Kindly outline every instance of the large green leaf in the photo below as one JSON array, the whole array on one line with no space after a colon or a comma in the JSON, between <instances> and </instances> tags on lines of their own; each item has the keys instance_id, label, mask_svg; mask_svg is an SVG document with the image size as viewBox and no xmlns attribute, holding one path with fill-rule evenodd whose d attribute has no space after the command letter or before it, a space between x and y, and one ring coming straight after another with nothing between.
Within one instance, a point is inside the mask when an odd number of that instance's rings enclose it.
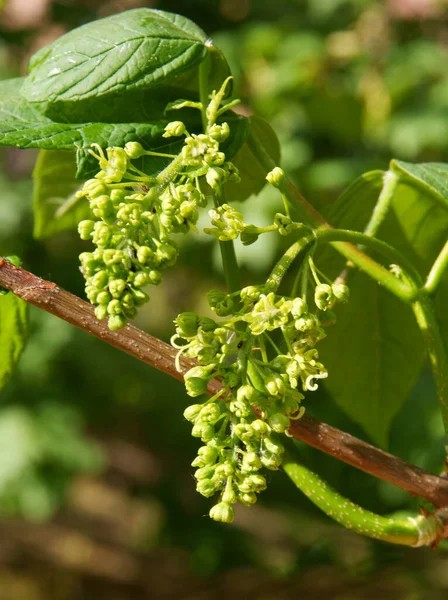
<instances>
[{"instance_id":1,"label":"large green leaf","mask_svg":"<svg viewBox=\"0 0 448 600\"><path fill-rule=\"evenodd\" d=\"M397 161L392 161L390 167L400 178L400 182L393 200L393 207L405 236L423 264L423 273L426 274L448 238L448 165L441 163L432 163L414 164ZM448 272L440 283L436 298L436 314L440 323L443 337L448 347L448 321L447 317L448 285Z\"/></svg>"},{"instance_id":2,"label":"large green leaf","mask_svg":"<svg viewBox=\"0 0 448 600\"><path fill-rule=\"evenodd\" d=\"M0 295L0 390L9 378L15 367L25 346L28 332L27 305L24 301L10 293L5 295Z\"/></svg>"},{"instance_id":3,"label":"large green leaf","mask_svg":"<svg viewBox=\"0 0 448 600\"><path fill-rule=\"evenodd\" d=\"M419 374L424 358L421 335L415 323L411 309L358 270L350 274L349 285L351 294L349 302L337 308L337 323L328 330L328 336L319 345L321 357L329 372L329 377L325 384L339 406L355 421L360 424L376 443L386 447L390 427L393 419L405 402ZM362 231L366 225L381 189L383 172L375 171L364 175L348 188L335 205L328 216L329 221L333 226ZM379 236L403 251L411 258L415 257L392 212L381 228ZM343 269L344 260L331 249L326 248L318 260L318 265L333 277Z\"/></svg>"},{"instance_id":4,"label":"large green leaf","mask_svg":"<svg viewBox=\"0 0 448 600\"><path fill-rule=\"evenodd\" d=\"M247 141L235 155L232 161L238 169L241 178L241 182L236 184L231 183L226 185L226 195L230 201L242 201L251 196L259 193L266 183L266 179L267 171L263 166ZM269 124L259 117L251 117L248 119L249 131L245 130L241 127L241 141L244 141L250 133L254 134L277 166L280 161L280 147L278 139L275 133Z\"/></svg>"},{"instance_id":5,"label":"large green leaf","mask_svg":"<svg viewBox=\"0 0 448 600\"><path fill-rule=\"evenodd\" d=\"M142 8L128 11L87 24L66 34L48 46L38 51L30 60L29 74L22 91L28 101L39 104L42 111L54 119L71 120L86 120L86 114L91 114L92 106L102 120L102 109L110 115L112 102L112 113L123 110L125 97L129 95L126 105L142 104L142 97L134 93L152 88L151 103L162 108L166 101L183 95L181 91L188 92L199 65L208 56L212 57L214 74L228 75L228 67L221 53L208 42L206 34L188 18L163 11Z\"/></svg>"},{"instance_id":6,"label":"large green leaf","mask_svg":"<svg viewBox=\"0 0 448 600\"><path fill-rule=\"evenodd\" d=\"M390 167L399 177L399 184L393 199L393 207L405 236L421 260L428 266L433 261L445 242L448 238L448 165L437 163L411 164L398 161L392 161Z\"/></svg>"},{"instance_id":7,"label":"large green leaf","mask_svg":"<svg viewBox=\"0 0 448 600\"><path fill-rule=\"evenodd\" d=\"M87 148L94 142L103 147L112 146L124 146L125 142L138 140L148 148L162 145L164 140L162 136L166 122L160 122L155 124L147 123L85 123L79 124L57 123L40 114L34 107L20 96L20 90L23 83L23 78L0 82L0 145L15 146L22 148L32 148L72 150L74 147Z\"/></svg>"},{"instance_id":8,"label":"large green leaf","mask_svg":"<svg viewBox=\"0 0 448 600\"><path fill-rule=\"evenodd\" d=\"M33 202L34 224L33 236L37 239L41 239L49 237L57 233L67 230L75 229L80 221L90 216L90 210L86 198L76 199L76 192L82 187L82 183L76 179L76 161L74 152L41 150L38 157L33 174L34 183Z\"/></svg>"}]
</instances>

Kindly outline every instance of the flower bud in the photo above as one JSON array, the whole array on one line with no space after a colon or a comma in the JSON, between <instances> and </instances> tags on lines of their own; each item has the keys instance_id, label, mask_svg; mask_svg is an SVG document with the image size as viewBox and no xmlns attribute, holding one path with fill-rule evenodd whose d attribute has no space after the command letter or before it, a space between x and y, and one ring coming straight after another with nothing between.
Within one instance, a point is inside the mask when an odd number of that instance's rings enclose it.
<instances>
[{"instance_id":1,"label":"flower bud","mask_svg":"<svg viewBox=\"0 0 448 600\"><path fill-rule=\"evenodd\" d=\"M349 296L349 289L346 285L339 283L334 283L332 286L332 290L334 295L338 301L342 302L346 302L348 300Z\"/></svg>"},{"instance_id":2,"label":"flower bud","mask_svg":"<svg viewBox=\"0 0 448 600\"><path fill-rule=\"evenodd\" d=\"M261 468L262 464L259 458L255 452L248 452L244 454L242 462L242 469L247 472L253 471L257 471Z\"/></svg>"},{"instance_id":3,"label":"flower bud","mask_svg":"<svg viewBox=\"0 0 448 600\"><path fill-rule=\"evenodd\" d=\"M78 231L80 236L82 240L89 240L93 231L94 227L94 221L90 220L82 220L78 225Z\"/></svg>"},{"instance_id":4,"label":"flower bud","mask_svg":"<svg viewBox=\"0 0 448 600\"><path fill-rule=\"evenodd\" d=\"M234 518L234 510L231 504L224 502L220 502L211 508L209 515L212 519L216 521L225 523L229 523L233 522Z\"/></svg>"},{"instance_id":5,"label":"flower bud","mask_svg":"<svg viewBox=\"0 0 448 600\"><path fill-rule=\"evenodd\" d=\"M290 419L285 415L281 413L276 413L271 415L268 420L269 424L275 432L279 433L283 433L289 428L290 424Z\"/></svg>"},{"instance_id":6,"label":"flower bud","mask_svg":"<svg viewBox=\"0 0 448 600\"><path fill-rule=\"evenodd\" d=\"M198 456L200 456L206 463L207 464L213 464L217 459L219 455L219 451L216 447L207 445L200 448L199 448L198 452Z\"/></svg>"},{"instance_id":7,"label":"flower bud","mask_svg":"<svg viewBox=\"0 0 448 600\"><path fill-rule=\"evenodd\" d=\"M125 144L124 149L125 152L130 159L137 159L145 155L147 153L146 152L141 144L137 142L129 142Z\"/></svg>"},{"instance_id":8,"label":"flower bud","mask_svg":"<svg viewBox=\"0 0 448 600\"><path fill-rule=\"evenodd\" d=\"M108 327L111 331L115 331L122 328L126 326L127 322L126 318L122 315L114 315L109 317L108 323Z\"/></svg>"},{"instance_id":9,"label":"flower bud","mask_svg":"<svg viewBox=\"0 0 448 600\"><path fill-rule=\"evenodd\" d=\"M215 124L208 129L208 135L213 139L221 143L229 136L230 130L228 123L226 122L219 124Z\"/></svg>"},{"instance_id":10,"label":"flower bud","mask_svg":"<svg viewBox=\"0 0 448 600\"><path fill-rule=\"evenodd\" d=\"M319 284L316 288L314 297L316 305L319 309L324 311L330 308L334 305L336 299L331 285L326 284Z\"/></svg>"},{"instance_id":11,"label":"flower bud","mask_svg":"<svg viewBox=\"0 0 448 600\"><path fill-rule=\"evenodd\" d=\"M164 138L175 137L180 136L184 134L186 130L184 123L180 121L175 121L168 123L165 128L165 132L163 135Z\"/></svg>"},{"instance_id":12,"label":"flower bud","mask_svg":"<svg viewBox=\"0 0 448 600\"><path fill-rule=\"evenodd\" d=\"M196 486L196 490L202 495L206 497L210 497L216 493L217 489L215 484L212 480L208 479L203 479L199 481L198 481Z\"/></svg>"},{"instance_id":13,"label":"flower bud","mask_svg":"<svg viewBox=\"0 0 448 600\"><path fill-rule=\"evenodd\" d=\"M222 501L229 504L235 504L237 501L237 496L233 487L233 486L230 479L226 485L226 487L222 495Z\"/></svg>"},{"instance_id":14,"label":"flower bud","mask_svg":"<svg viewBox=\"0 0 448 600\"><path fill-rule=\"evenodd\" d=\"M268 424L265 422L259 419L257 419L251 424L252 430L258 434L258 436L262 436L266 435L270 432L270 428Z\"/></svg>"},{"instance_id":15,"label":"flower bud","mask_svg":"<svg viewBox=\"0 0 448 600\"><path fill-rule=\"evenodd\" d=\"M188 395L192 397L196 397L201 395L205 393L208 385L208 380L197 377L190 377L185 379L185 385Z\"/></svg>"},{"instance_id":16,"label":"flower bud","mask_svg":"<svg viewBox=\"0 0 448 600\"><path fill-rule=\"evenodd\" d=\"M213 466L204 466L204 467L197 469L195 473L195 477L197 480L210 479L212 478L215 472L215 467Z\"/></svg>"},{"instance_id":17,"label":"flower bud","mask_svg":"<svg viewBox=\"0 0 448 600\"><path fill-rule=\"evenodd\" d=\"M103 320L107 315L107 306L103 305L101 305L96 307L95 307L94 311L95 315L98 320Z\"/></svg>"},{"instance_id":18,"label":"flower bud","mask_svg":"<svg viewBox=\"0 0 448 600\"><path fill-rule=\"evenodd\" d=\"M281 168L277 167L276 167L266 175L266 179L269 183L275 187L279 187L285 176L284 172Z\"/></svg>"},{"instance_id":19,"label":"flower bud","mask_svg":"<svg viewBox=\"0 0 448 600\"><path fill-rule=\"evenodd\" d=\"M256 493L252 492L247 492L245 493L240 493L238 497L239 501L245 506L250 506L256 503L257 499Z\"/></svg>"},{"instance_id":20,"label":"flower bud","mask_svg":"<svg viewBox=\"0 0 448 600\"><path fill-rule=\"evenodd\" d=\"M185 312L178 315L178 316L174 321L178 335L187 338L194 337L197 333L199 325L199 320L198 315L192 312Z\"/></svg>"},{"instance_id":21,"label":"flower bud","mask_svg":"<svg viewBox=\"0 0 448 600\"><path fill-rule=\"evenodd\" d=\"M306 301L302 298L298 297L293 299L291 307L291 313L294 318L298 318L302 316L304 314L308 312L308 309Z\"/></svg>"},{"instance_id":22,"label":"flower bud","mask_svg":"<svg viewBox=\"0 0 448 600\"><path fill-rule=\"evenodd\" d=\"M240 235L240 239L241 241L244 246L248 246L254 243L258 240L259 236L259 234L254 227L249 225L249 226L245 227L245 228Z\"/></svg>"},{"instance_id":23,"label":"flower bud","mask_svg":"<svg viewBox=\"0 0 448 600\"><path fill-rule=\"evenodd\" d=\"M109 290L111 294L114 298L120 298L126 288L126 282L122 279L114 279L109 282Z\"/></svg>"},{"instance_id":24,"label":"flower bud","mask_svg":"<svg viewBox=\"0 0 448 600\"><path fill-rule=\"evenodd\" d=\"M203 407L203 405L201 404L193 404L195 405L191 405L185 409L183 415L185 419L193 423L195 422L199 414Z\"/></svg>"},{"instance_id":25,"label":"flower bud","mask_svg":"<svg viewBox=\"0 0 448 600\"><path fill-rule=\"evenodd\" d=\"M279 455L284 453L285 449L283 445L278 441L275 439L271 437L267 437L263 439L264 448L265 447L267 451L273 453L271 454Z\"/></svg>"}]
</instances>

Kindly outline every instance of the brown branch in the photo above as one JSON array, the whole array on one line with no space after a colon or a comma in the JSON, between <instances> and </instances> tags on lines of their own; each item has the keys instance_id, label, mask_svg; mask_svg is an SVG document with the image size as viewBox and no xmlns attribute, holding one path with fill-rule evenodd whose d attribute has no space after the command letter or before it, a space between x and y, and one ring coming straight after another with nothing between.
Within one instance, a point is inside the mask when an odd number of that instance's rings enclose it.
<instances>
[{"instance_id":1,"label":"brown branch","mask_svg":"<svg viewBox=\"0 0 448 600\"><path fill-rule=\"evenodd\" d=\"M172 347L135 327L129 325L116 332L110 331L104 321L98 321L94 315L92 306L83 300L62 289L55 284L41 279L21 268L16 267L0 257L0 286L9 290L27 302L44 310L78 327L112 346L125 352L145 363L179 380L183 380L182 373L177 372L174 363L176 352ZM292 436L350 465L407 491L412 495L422 497L438 507L448 506L448 480L434 475L364 442L348 434L306 415L299 420L294 422L290 429ZM208 390L209 394L215 394L221 387L219 381L215 380L210 383ZM182 359L181 364L183 373L193 365L193 361Z\"/></svg>"}]
</instances>

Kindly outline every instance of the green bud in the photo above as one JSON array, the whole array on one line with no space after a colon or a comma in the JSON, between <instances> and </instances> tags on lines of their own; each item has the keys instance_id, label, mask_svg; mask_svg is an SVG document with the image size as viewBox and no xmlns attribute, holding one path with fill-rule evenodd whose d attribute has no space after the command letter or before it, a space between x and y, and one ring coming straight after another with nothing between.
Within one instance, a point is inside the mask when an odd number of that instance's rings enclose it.
<instances>
[{"instance_id":1,"label":"green bud","mask_svg":"<svg viewBox=\"0 0 448 600\"><path fill-rule=\"evenodd\" d=\"M138 288L143 287L149 283L150 282L150 278L148 274L144 271L139 271L134 275L133 280L133 285Z\"/></svg>"},{"instance_id":2,"label":"green bud","mask_svg":"<svg viewBox=\"0 0 448 600\"><path fill-rule=\"evenodd\" d=\"M195 477L197 480L210 479L212 478L215 472L215 467L213 466L204 466L204 467L197 469L195 473Z\"/></svg>"},{"instance_id":3,"label":"green bud","mask_svg":"<svg viewBox=\"0 0 448 600\"><path fill-rule=\"evenodd\" d=\"M255 452L248 452L244 454L242 462L242 469L246 472L257 471L261 468L262 464L260 459Z\"/></svg>"},{"instance_id":4,"label":"green bud","mask_svg":"<svg viewBox=\"0 0 448 600\"><path fill-rule=\"evenodd\" d=\"M219 405L215 403L211 404L206 404L199 415L199 419L205 422L214 423L218 420L221 414L221 410Z\"/></svg>"},{"instance_id":5,"label":"green bud","mask_svg":"<svg viewBox=\"0 0 448 600\"><path fill-rule=\"evenodd\" d=\"M228 504L232 504L236 503L237 500L237 496L234 489L231 478L228 479L225 489L222 495L222 501Z\"/></svg>"},{"instance_id":6,"label":"green bud","mask_svg":"<svg viewBox=\"0 0 448 600\"><path fill-rule=\"evenodd\" d=\"M108 324L108 328L112 331L114 331L122 328L126 326L127 322L126 318L122 315L114 315L109 317Z\"/></svg>"},{"instance_id":7,"label":"green bud","mask_svg":"<svg viewBox=\"0 0 448 600\"><path fill-rule=\"evenodd\" d=\"M241 232L240 236L240 240L244 246L248 246L254 243L258 240L259 236L259 233L257 232L255 227L251 225L249 225L245 227L245 229Z\"/></svg>"},{"instance_id":8,"label":"green bud","mask_svg":"<svg viewBox=\"0 0 448 600\"><path fill-rule=\"evenodd\" d=\"M346 285L339 283L334 283L332 286L332 291L337 300L341 302L345 302L348 300L349 296L349 289Z\"/></svg>"},{"instance_id":9,"label":"green bud","mask_svg":"<svg viewBox=\"0 0 448 600\"><path fill-rule=\"evenodd\" d=\"M186 338L194 337L197 333L199 325L199 319L198 315L192 312L185 312L178 315L174 322L176 326L176 330L179 336Z\"/></svg>"},{"instance_id":10,"label":"green bud","mask_svg":"<svg viewBox=\"0 0 448 600\"><path fill-rule=\"evenodd\" d=\"M272 185L278 188L285 177L285 173L284 172L281 168L277 167L276 167L266 175L266 180Z\"/></svg>"},{"instance_id":11,"label":"green bud","mask_svg":"<svg viewBox=\"0 0 448 600\"><path fill-rule=\"evenodd\" d=\"M136 159L140 158L146 154L146 152L141 144L137 142L129 142L125 144L124 150L127 155L130 159Z\"/></svg>"},{"instance_id":12,"label":"green bud","mask_svg":"<svg viewBox=\"0 0 448 600\"><path fill-rule=\"evenodd\" d=\"M140 246L137 251L137 259L140 263L140 264L144 265L148 263L153 259L154 255L154 253L152 249L147 246Z\"/></svg>"},{"instance_id":13,"label":"green bud","mask_svg":"<svg viewBox=\"0 0 448 600\"><path fill-rule=\"evenodd\" d=\"M266 389L270 395L275 396L283 395L285 391L285 387L283 381L279 375L272 375L265 378L264 383Z\"/></svg>"},{"instance_id":14,"label":"green bud","mask_svg":"<svg viewBox=\"0 0 448 600\"><path fill-rule=\"evenodd\" d=\"M290 419L285 415L281 413L276 413L271 415L268 420L269 424L273 430L278 433L283 433L289 428L290 424Z\"/></svg>"},{"instance_id":15,"label":"green bud","mask_svg":"<svg viewBox=\"0 0 448 600\"><path fill-rule=\"evenodd\" d=\"M208 384L208 380L197 377L190 377L187 379L185 379L185 385L188 396L195 397L200 396L206 392Z\"/></svg>"},{"instance_id":16,"label":"green bud","mask_svg":"<svg viewBox=\"0 0 448 600\"><path fill-rule=\"evenodd\" d=\"M206 497L210 497L214 495L216 493L217 489L215 483L209 479L203 479L199 481L198 481L196 486L196 490L202 495Z\"/></svg>"},{"instance_id":17,"label":"green bud","mask_svg":"<svg viewBox=\"0 0 448 600\"><path fill-rule=\"evenodd\" d=\"M234 510L231 504L224 502L220 502L211 508L209 515L212 519L216 521L225 523L229 523L233 522L234 518Z\"/></svg>"},{"instance_id":18,"label":"green bud","mask_svg":"<svg viewBox=\"0 0 448 600\"><path fill-rule=\"evenodd\" d=\"M263 465L264 466L270 470L277 470L280 466L282 461L281 456L278 455L270 452L265 452L261 457L261 461Z\"/></svg>"},{"instance_id":19,"label":"green bud","mask_svg":"<svg viewBox=\"0 0 448 600\"><path fill-rule=\"evenodd\" d=\"M122 279L114 279L109 282L109 290L111 295L115 298L120 298L126 288L126 282Z\"/></svg>"},{"instance_id":20,"label":"green bud","mask_svg":"<svg viewBox=\"0 0 448 600\"><path fill-rule=\"evenodd\" d=\"M112 300L112 296L106 291L102 291L97 295L96 299L96 303L100 305L108 305L108 303Z\"/></svg>"},{"instance_id":21,"label":"green bud","mask_svg":"<svg viewBox=\"0 0 448 600\"><path fill-rule=\"evenodd\" d=\"M241 300L247 302L255 302L259 300L261 294L261 290L258 287L254 286L248 286L242 289L241 288L240 294Z\"/></svg>"},{"instance_id":22,"label":"green bud","mask_svg":"<svg viewBox=\"0 0 448 600\"><path fill-rule=\"evenodd\" d=\"M283 445L272 437L265 437L263 440L263 444L267 451L273 453L271 454L279 455L284 453L285 449Z\"/></svg>"},{"instance_id":23,"label":"green bud","mask_svg":"<svg viewBox=\"0 0 448 600\"><path fill-rule=\"evenodd\" d=\"M180 121L175 121L168 123L165 128L165 132L163 135L164 138L175 137L183 135L186 131L186 129L184 123Z\"/></svg>"},{"instance_id":24,"label":"green bud","mask_svg":"<svg viewBox=\"0 0 448 600\"><path fill-rule=\"evenodd\" d=\"M333 292L332 286L325 284L319 284L316 288L314 297L316 305L319 309L324 311L332 307L336 300L335 296Z\"/></svg>"},{"instance_id":25,"label":"green bud","mask_svg":"<svg viewBox=\"0 0 448 600\"><path fill-rule=\"evenodd\" d=\"M194 423L203 407L203 405L201 404L194 404L186 408L183 414L184 418L189 421Z\"/></svg>"},{"instance_id":26,"label":"green bud","mask_svg":"<svg viewBox=\"0 0 448 600\"><path fill-rule=\"evenodd\" d=\"M141 306L147 302L149 301L149 297L146 293L141 290L136 289L132 289L132 293L134 300L134 302L136 306Z\"/></svg>"},{"instance_id":27,"label":"green bud","mask_svg":"<svg viewBox=\"0 0 448 600\"><path fill-rule=\"evenodd\" d=\"M202 331L207 332L214 331L217 326L216 322L212 319L207 317L200 317L199 320L199 324L200 328Z\"/></svg>"},{"instance_id":28,"label":"green bud","mask_svg":"<svg viewBox=\"0 0 448 600\"><path fill-rule=\"evenodd\" d=\"M215 430L213 426L214 425L205 425L202 427L201 436L201 440L205 443L207 443L211 441L215 436Z\"/></svg>"},{"instance_id":29,"label":"green bud","mask_svg":"<svg viewBox=\"0 0 448 600\"><path fill-rule=\"evenodd\" d=\"M208 129L208 135L213 139L220 143L226 140L230 133L230 129L228 124L229 123L225 122L221 124L215 124Z\"/></svg>"},{"instance_id":30,"label":"green bud","mask_svg":"<svg viewBox=\"0 0 448 600\"><path fill-rule=\"evenodd\" d=\"M107 315L107 306L103 305L101 305L96 307L95 307L94 311L95 315L98 320L103 320Z\"/></svg>"},{"instance_id":31,"label":"green bud","mask_svg":"<svg viewBox=\"0 0 448 600\"><path fill-rule=\"evenodd\" d=\"M154 269L149 272L149 280L151 284L156 286L160 284L163 278L161 271L155 270Z\"/></svg>"},{"instance_id":32,"label":"green bud","mask_svg":"<svg viewBox=\"0 0 448 600\"><path fill-rule=\"evenodd\" d=\"M250 506L256 503L257 499L256 493L252 492L247 492L245 493L240 493L238 497L239 501L245 506Z\"/></svg>"},{"instance_id":33,"label":"green bud","mask_svg":"<svg viewBox=\"0 0 448 600\"><path fill-rule=\"evenodd\" d=\"M89 240L93 231L95 223L91 220L82 220L78 225L78 232L82 240Z\"/></svg>"},{"instance_id":34,"label":"green bud","mask_svg":"<svg viewBox=\"0 0 448 600\"><path fill-rule=\"evenodd\" d=\"M298 318L302 316L304 314L308 312L308 309L306 301L302 298L298 297L293 299L291 307L291 313L294 318Z\"/></svg>"},{"instance_id":35,"label":"green bud","mask_svg":"<svg viewBox=\"0 0 448 600\"><path fill-rule=\"evenodd\" d=\"M258 434L258 436L262 436L266 435L270 432L270 428L268 424L264 421L257 419L251 424L252 430Z\"/></svg>"},{"instance_id":36,"label":"green bud","mask_svg":"<svg viewBox=\"0 0 448 600\"><path fill-rule=\"evenodd\" d=\"M216 447L207 445L202 447L198 449L198 455L208 464L212 464L218 459L219 455L219 451Z\"/></svg>"},{"instance_id":37,"label":"green bud","mask_svg":"<svg viewBox=\"0 0 448 600\"><path fill-rule=\"evenodd\" d=\"M231 462L227 461L223 463L218 465L215 470L215 474L216 478L221 479L226 479L232 476L233 475L235 470Z\"/></svg>"}]
</instances>

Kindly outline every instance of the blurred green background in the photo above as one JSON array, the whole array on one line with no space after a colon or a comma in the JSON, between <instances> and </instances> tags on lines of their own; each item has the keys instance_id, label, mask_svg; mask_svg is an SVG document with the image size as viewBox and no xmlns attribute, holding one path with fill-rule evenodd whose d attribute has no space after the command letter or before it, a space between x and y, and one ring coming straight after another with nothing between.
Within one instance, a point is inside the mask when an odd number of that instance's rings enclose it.
<instances>
[{"instance_id":1,"label":"blurred green background","mask_svg":"<svg viewBox=\"0 0 448 600\"><path fill-rule=\"evenodd\" d=\"M181 414L188 401L181 385L49 315L31 308L31 337L15 377L0 394L0 600L136 600L147 598L324 599L442 600L448 595L448 556L442 551L402 549L360 538L332 523L303 498L282 473L275 473L256 506L239 510L233 526L220 525L206 518L209 502L196 493L190 465L198 446ZM321 208L331 203L348 183L367 170L386 167L392 157L412 161L448 161L448 4L442 0L168 0L149 2L128 0L8 0L0 13L0 78L25 74L28 56L72 27L140 5L180 13L197 22L226 54L233 70L245 114L255 113L269 120L282 142L282 166L293 176L305 195ZM36 152L1 149L0 254L20 254L26 268L82 296L83 284L77 257L84 247L75 232L40 241L32 240L31 175ZM185 242L182 262L169 273L136 323L146 331L169 340L173 319L181 310L205 311L205 292L223 284L218 258L208 240ZM389 451L435 472L442 464L442 429L431 380L424 372L408 402L393 424ZM309 448L302 448L310 466L355 502L382 514L418 506L408 495ZM274 239L238 250L247 282L261 281L278 252ZM323 390L308 403L309 413L367 440L367 435L341 412ZM247 200L244 209L249 221L264 222L280 207L277 195L265 190L259 198Z\"/></svg>"}]
</instances>

